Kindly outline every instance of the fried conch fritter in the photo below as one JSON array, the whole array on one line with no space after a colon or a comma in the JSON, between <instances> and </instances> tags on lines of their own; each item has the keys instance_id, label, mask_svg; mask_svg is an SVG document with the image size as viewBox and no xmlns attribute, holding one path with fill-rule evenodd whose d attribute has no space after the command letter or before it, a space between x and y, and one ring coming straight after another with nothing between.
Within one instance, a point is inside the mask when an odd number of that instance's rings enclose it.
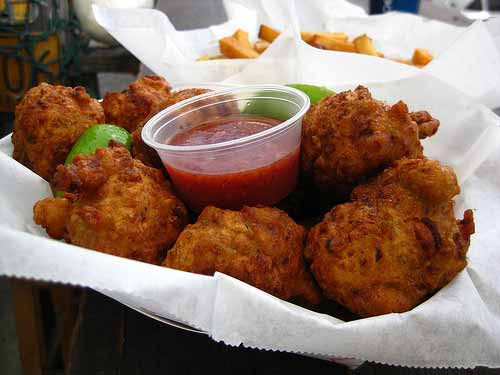
<instances>
[{"instance_id":1,"label":"fried conch fritter","mask_svg":"<svg viewBox=\"0 0 500 375\"><path fill-rule=\"evenodd\" d=\"M425 159L399 161L393 168L389 168L371 182L356 188L352 194L352 202L336 206L309 233L306 246L305 255L316 279L326 296L340 303L361 316L371 316L394 312L408 311L449 282L466 266L466 254L471 236L474 232L473 212L467 209L462 220L455 220L452 199L460 191L454 172L449 168L441 166L439 162Z\"/></svg>"},{"instance_id":2,"label":"fried conch fritter","mask_svg":"<svg viewBox=\"0 0 500 375\"><path fill-rule=\"evenodd\" d=\"M137 127L137 129L132 132L132 155L137 159L141 160L144 164L158 168L162 166L161 161L156 151L143 142L141 134L144 123ZM192 89L186 89L172 94L164 99L165 100L159 104L159 111L172 105L195 96L203 94L211 90L194 88Z\"/></svg>"},{"instance_id":3,"label":"fried conch fritter","mask_svg":"<svg viewBox=\"0 0 500 375\"><path fill-rule=\"evenodd\" d=\"M159 170L145 166L139 161L132 158L127 149L120 144L112 142L108 148L98 149L94 154L76 156L72 165L58 167L53 180L55 188L67 193L64 198L47 198L36 203L34 207L34 221L45 228L49 235L57 239L64 238L67 242L106 253L151 263L160 263L168 249L172 246L187 222L187 211L184 205L172 192L169 184Z\"/></svg>"},{"instance_id":4,"label":"fried conch fritter","mask_svg":"<svg viewBox=\"0 0 500 375\"><path fill-rule=\"evenodd\" d=\"M102 103L105 112L106 122L112 124L126 128L130 133L138 128L143 126L146 121L161 110L166 107L166 100L170 97L171 91L171 87L164 78L159 76L149 75L141 78L130 84L127 90L120 92L111 92L106 94Z\"/></svg>"},{"instance_id":5,"label":"fried conch fritter","mask_svg":"<svg viewBox=\"0 0 500 375\"><path fill-rule=\"evenodd\" d=\"M175 245L168 253L164 265L180 270L210 275L217 271L230 275L278 297L287 300L291 299L313 304L320 302L320 296L310 275L306 269L302 253L305 234L304 228L297 224L281 210L267 207L256 208L246 207L239 211L234 211L210 207L206 207L195 224L187 226L180 236Z\"/></svg>"},{"instance_id":6,"label":"fried conch fritter","mask_svg":"<svg viewBox=\"0 0 500 375\"><path fill-rule=\"evenodd\" d=\"M79 137L92 125L104 122L104 112L99 102L89 96L83 87L77 87L73 88L42 83L28 91L16 108L15 121L12 138L12 142L14 146L13 158L29 168L46 180L50 180L57 166L65 161L72 147Z\"/></svg>"},{"instance_id":7,"label":"fried conch fritter","mask_svg":"<svg viewBox=\"0 0 500 375\"><path fill-rule=\"evenodd\" d=\"M323 189L336 189L341 193L349 193L354 186L391 165L394 161L404 158L421 158L423 149L418 139L434 134L440 123L426 112L418 112L412 117L405 103L401 101L391 106L372 98L367 88L360 86L354 90L331 95L323 99L311 108L306 115L303 122L302 147L302 171L317 186Z\"/></svg>"}]
</instances>

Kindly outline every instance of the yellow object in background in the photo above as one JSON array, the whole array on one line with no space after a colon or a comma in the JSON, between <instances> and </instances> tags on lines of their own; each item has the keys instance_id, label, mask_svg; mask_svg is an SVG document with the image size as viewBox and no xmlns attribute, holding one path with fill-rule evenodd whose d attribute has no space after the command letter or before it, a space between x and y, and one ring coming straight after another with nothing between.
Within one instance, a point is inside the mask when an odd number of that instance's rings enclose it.
<instances>
[{"instance_id":1,"label":"yellow object in background","mask_svg":"<svg viewBox=\"0 0 500 375\"><path fill-rule=\"evenodd\" d=\"M13 10L14 20L17 22L24 22L27 9L28 9L28 4L26 3L13 3Z\"/></svg>"},{"instance_id":2,"label":"yellow object in background","mask_svg":"<svg viewBox=\"0 0 500 375\"><path fill-rule=\"evenodd\" d=\"M11 25L19 25L27 23L31 23L35 20L39 13L37 10L29 0L0 0L0 10L3 14L2 21L1 19L0 23Z\"/></svg>"},{"instance_id":3,"label":"yellow object in background","mask_svg":"<svg viewBox=\"0 0 500 375\"><path fill-rule=\"evenodd\" d=\"M37 71L30 63L0 54L0 112L10 112L14 111L16 103L32 85L32 76L37 84L43 82L49 81L50 75L42 71ZM54 34L49 36L46 40L39 41L35 46L33 56L36 60L41 60L45 63L55 60L60 56L60 42L58 34ZM0 46L4 48L10 46L15 47L19 42L19 38L13 34L7 33L0 33ZM48 64L49 71L56 77L59 73L59 64ZM23 51L20 55L28 57L27 52Z\"/></svg>"}]
</instances>

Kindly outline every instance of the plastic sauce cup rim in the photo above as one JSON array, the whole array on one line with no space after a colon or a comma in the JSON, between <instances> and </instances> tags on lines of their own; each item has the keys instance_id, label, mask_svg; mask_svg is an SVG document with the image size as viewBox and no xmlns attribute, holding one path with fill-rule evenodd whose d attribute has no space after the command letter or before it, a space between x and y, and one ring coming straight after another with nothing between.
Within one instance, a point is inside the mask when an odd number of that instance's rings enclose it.
<instances>
[{"instance_id":1,"label":"plastic sauce cup rim","mask_svg":"<svg viewBox=\"0 0 500 375\"><path fill-rule=\"evenodd\" d=\"M304 116L310 106L310 100L308 96L301 91L291 87L278 85L270 85L253 85L237 86L225 89L211 91L182 101L166 108L155 115L145 124L141 132L141 137L146 144L158 151L188 152L199 151L212 151L222 149L227 149L239 146L243 146L253 143L258 140L265 139L277 134L288 128ZM303 103L298 112L288 119L275 126L263 131L249 136L243 137L228 141L204 145L186 146L171 145L157 142L151 138L151 129L159 119L170 113L195 102L207 98L219 96L226 94L236 93L251 90L271 90L291 93L302 99ZM276 99L287 100L279 97L270 95L256 98L271 98ZM192 109L195 111L204 107ZM244 100L237 98L233 101ZM161 125L159 129L166 125Z\"/></svg>"}]
</instances>

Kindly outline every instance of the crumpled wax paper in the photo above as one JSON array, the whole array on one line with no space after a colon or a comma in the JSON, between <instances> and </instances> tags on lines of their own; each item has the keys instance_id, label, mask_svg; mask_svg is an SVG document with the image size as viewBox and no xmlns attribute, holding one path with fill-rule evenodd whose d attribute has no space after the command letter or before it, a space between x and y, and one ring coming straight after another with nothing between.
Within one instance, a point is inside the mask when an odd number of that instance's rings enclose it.
<instances>
[{"instance_id":1,"label":"crumpled wax paper","mask_svg":"<svg viewBox=\"0 0 500 375\"><path fill-rule=\"evenodd\" d=\"M214 315L213 338L234 345L241 343L247 346L274 350L278 349L322 356L335 353L337 357L359 358L382 363L420 367L472 367L480 365L495 367L500 365L500 285L498 247L496 240L500 234L500 225L495 221L500 203L499 181L500 141L499 118L483 105L471 104L470 99L449 85L423 72L418 76L386 83L366 83L374 97L393 103L400 99L404 100L412 110L428 110L443 122L437 135L423 142L427 156L454 167L462 187L462 193L456 200L456 215L460 216L466 208L473 208L477 227L468 255L468 266L448 285L431 298L407 313L385 315L346 323L328 315L314 313L276 299L270 301L264 293L226 276L220 276L218 283L218 301ZM326 85L338 91L351 88L347 85ZM324 68L325 82L335 78L335 74L328 75ZM245 316L244 320L230 320L230 316ZM241 77L246 82L253 80L249 71L250 76ZM225 294L220 293L220 288L228 288ZM222 295L227 295L230 299L222 301ZM493 152L487 162L483 162Z\"/></svg>"},{"instance_id":2,"label":"crumpled wax paper","mask_svg":"<svg viewBox=\"0 0 500 375\"><path fill-rule=\"evenodd\" d=\"M116 9L94 6L94 14L98 22L108 30L114 30L110 33L143 63L156 73L168 77L169 82L176 84L190 82L217 82L240 71L242 67L248 64L250 60L239 59L235 60L216 60L208 61L203 65L195 60L206 54L213 56L220 55L218 44L218 40L233 33L239 28L246 30L255 41L258 31L257 16L256 12L246 12L231 18L228 22L203 29L199 29L184 31L176 30L167 15L158 10L144 9Z\"/></svg>"},{"instance_id":3,"label":"crumpled wax paper","mask_svg":"<svg viewBox=\"0 0 500 375\"><path fill-rule=\"evenodd\" d=\"M333 359L352 365L366 360L397 365L428 367L449 367L500 366L500 259L497 248L500 226L495 219L500 206L499 169L500 119L483 104L498 106L493 85L497 76L491 75L479 81L463 73L475 66L472 62L450 69L441 81L431 69L435 63L440 70L439 56L424 71L373 57L319 50L302 43L297 37L301 19L293 15L300 7L291 5L283 17L292 17L288 28L259 59L244 62L236 69L222 67L215 73L208 64L196 71L190 69L190 56L196 59L198 50L182 50L185 40L198 38L200 46L206 46L206 30L178 34L160 12L148 11L135 18L124 10L100 11L99 17L108 17L113 35L123 42L132 41L127 47L158 73L183 83L225 79L234 84L257 83L317 83L338 90L353 88L360 83L367 85L375 97L393 103L402 98L413 111L425 109L441 120L441 127L434 137L423 141L426 155L454 167L462 185L462 193L457 199L457 217L466 208L474 208L477 232L473 237L468 256L469 265L450 284L410 312L344 322L338 318L313 312L280 300L219 272L212 277L191 274L120 258L77 247L47 238L46 233L32 222L32 206L37 200L51 195L48 183L11 158L12 148L9 136L0 141L0 242L0 274L90 287L129 305L166 318L176 320L206 332L214 339L228 344L294 352L320 358ZM482 35L490 46L497 46L498 24L486 23L463 29L453 45L441 51L469 62L457 46L461 43L478 45L474 53L481 53ZM254 26L263 17L277 17L270 7L266 12L255 10ZM166 63L165 56L175 56L184 64L183 69ZM335 21L335 30L343 21L326 17L321 21L325 26ZM493 54L488 64L495 66L497 57ZM227 26L210 28L214 34ZM234 26L250 29L238 21ZM233 1L236 6L242 6L241 2ZM321 1L314 5L321 9Z\"/></svg>"},{"instance_id":4,"label":"crumpled wax paper","mask_svg":"<svg viewBox=\"0 0 500 375\"><path fill-rule=\"evenodd\" d=\"M12 148L9 136L0 141L0 242L0 275L19 277L90 287L129 305L166 318L176 320L206 332L215 340L234 345L293 352L340 361L352 365L366 360L397 365L428 367L449 367L500 366L500 260L497 242L500 232L500 226L495 219L500 208L499 171L500 119L484 105L472 103L471 99L448 84L422 71L420 75L396 81L367 84L375 97L393 103L400 99L404 100L411 110L427 109L441 121L441 127L435 136L423 142L427 156L454 166L462 186L462 194L457 199L457 217L466 208L474 208L477 232L473 237L468 256L468 266L448 285L428 300L407 313L386 315L346 322L329 315L317 313L283 301L228 276L218 273L211 277L182 272L103 254L50 239L32 220L32 206L37 200L51 195L48 183L11 158ZM336 90L355 87L335 82L337 75L326 64L323 68L323 84ZM274 67L274 75L284 83L290 81L279 65ZM252 81L252 70L240 74L241 82ZM302 70L301 75L308 80L309 70ZM486 163L481 163L496 150Z\"/></svg>"},{"instance_id":5,"label":"crumpled wax paper","mask_svg":"<svg viewBox=\"0 0 500 375\"><path fill-rule=\"evenodd\" d=\"M229 21L203 29L184 31L176 30L166 15L160 11L144 9L113 9L94 6L94 11L97 21L128 49L153 71L165 77L174 84L190 82L218 82L232 77L264 58L272 61L276 64L286 64L291 59L312 71L317 70L318 61L330 63L330 71L337 72L337 82L352 84L359 82L378 82L402 79L420 73L418 68L371 56L331 51L319 50L308 45L300 39L299 30L312 31L342 31L353 37L366 33L372 38L376 47L388 57L399 58L411 58L414 49L418 47L428 49L436 58L422 70L437 77L462 91L475 100L493 108L500 104L500 55L493 28L479 21L468 27L460 27L414 15L395 12L374 16L367 16L362 9L344 0L291 1L287 0L223 0ZM279 37L268 50L257 59L227 59L196 62L197 58L205 54L213 56L218 55L218 39L230 35L238 28L246 29L254 41L257 37L258 27L262 22L280 30L295 30ZM323 79L319 74L315 81Z\"/></svg>"}]
</instances>

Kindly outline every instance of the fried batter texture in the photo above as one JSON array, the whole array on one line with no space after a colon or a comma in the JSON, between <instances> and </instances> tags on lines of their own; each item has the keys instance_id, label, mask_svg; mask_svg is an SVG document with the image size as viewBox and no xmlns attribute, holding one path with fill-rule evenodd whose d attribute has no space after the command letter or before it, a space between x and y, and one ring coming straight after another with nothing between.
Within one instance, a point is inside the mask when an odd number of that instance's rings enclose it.
<instances>
[{"instance_id":1,"label":"fried batter texture","mask_svg":"<svg viewBox=\"0 0 500 375\"><path fill-rule=\"evenodd\" d=\"M352 193L352 202L337 206L324 217L323 221L311 229L307 240L305 256L317 281L327 297L335 300L357 314L365 317L394 312L408 311L449 282L466 266L466 254L474 228L473 213L469 210L465 211L463 221L454 218L452 197L460 192L454 172L449 168L441 166L439 162L423 159L400 161L369 183L358 187Z\"/></svg>"},{"instance_id":2,"label":"fried batter texture","mask_svg":"<svg viewBox=\"0 0 500 375\"><path fill-rule=\"evenodd\" d=\"M119 256L151 263L161 263L166 252L173 244L184 227L187 223L187 210L181 201L173 195L169 184L160 171L143 165L140 161L132 159L127 149L118 143L111 142L108 148L98 149L94 154L76 156L72 165L58 167L54 177L54 185L57 189L67 192L64 198L47 198L36 203L34 207L34 221L45 228L50 236L59 239L63 238L72 244Z\"/></svg>"},{"instance_id":3,"label":"fried batter texture","mask_svg":"<svg viewBox=\"0 0 500 375\"><path fill-rule=\"evenodd\" d=\"M58 164L64 163L66 158L77 139L92 125L104 122L104 112L99 102L88 95L83 87L77 87L73 88L42 83L28 91L16 108L14 128L12 138L12 142L14 146L13 157L46 180L50 180Z\"/></svg>"},{"instance_id":4,"label":"fried batter texture","mask_svg":"<svg viewBox=\"0 0 500 375\"><path fill-rule=\"evenodd\" d=\"M430 117L415 116L421 123L413 120L405 103L401 101L391 106L374 99L367 88L360 86L353 91L347 91L324 98L310 109L304 119L302 141L302 168L304 175L318 187L325 190L336 189L341 194L350 192L354 186L384 169L397 160L404 158L421 158L423 149L418 139L434 133L439 125L438 121ZM421 124L422 132L418 133Z\"/></svg>"},{"instance_id":5,"label":"fried batter texture","mask_svg":"<svg viewBox=\"0 0 500 375\"><path fill-rule=\"evenodd\" d=\"M196 96L201 95L205 93L212 91L208 89L195 88L191 88L189 89L185 89L174 93L168 98L167 99L165 104L165 108L173 105L184 100L189 99Z\"/></svg>"},{"instance_id":6,"label":"fried batter texture","mask_svg":"<svg viewBox=\"0 0 500 375\"><path fill-rule=\"evenodd\" d=\"M135 158L141 160L146 165L158 168L162 167L161 161L156 151L143 142L141 134L142 129L145 122L138 126L132 133L132 154ZM167 97L163 102L159 104L159 110L161 110L177 103L195 96L203 94L211 90L194 88L192 89L187 89L174 93Z\"/></svg>"},{"instance_id":7,"label":"fried batter texture","mask_svg":"<svg viewBox=\"0 0 500 375\"><path fill-rule=\"evenodd\" d=\"M316 305L320 300L320 296L309 273L306 269L302 254L305 234L304 228L298 225L282 211L274 208L264 207L259 208L245 207L239 212L211 207L206 207L195 224L187 226L180 236L175 245L168 253L164 265L168 267L191 272L210 275L217 271L230 275L285 300L293 299Z\"/></svg>"},{"instance_id":8,"label":"fried batter texture","mask_svg":"<svg viewBox=\"0 0 500 375\"><path fill-rule=\"evenodd\" d=\"M426 111L419 111L410 113L411 119L416 123L418 127L419 139L424 139L433 135L437 132L440 124L440 121L434 118Z\"/></svg>"},{"instance_id":9,"label":"fried batter texture","mask_svg":"<svg viewBox=\"0 0 500 375\"><path fill-rule=\"evenodd\" d=\"M166 107L166 101L169 97L171 93L171 87L164 78L159 76L149 75L141 78L130 84L127 90L120 92L112 92L106 94L102 104L105 112L106 122L112 124L126 128L130 133L138 128L143 126L145 122L161 110Z\"/></svg>"}]
</instances>

